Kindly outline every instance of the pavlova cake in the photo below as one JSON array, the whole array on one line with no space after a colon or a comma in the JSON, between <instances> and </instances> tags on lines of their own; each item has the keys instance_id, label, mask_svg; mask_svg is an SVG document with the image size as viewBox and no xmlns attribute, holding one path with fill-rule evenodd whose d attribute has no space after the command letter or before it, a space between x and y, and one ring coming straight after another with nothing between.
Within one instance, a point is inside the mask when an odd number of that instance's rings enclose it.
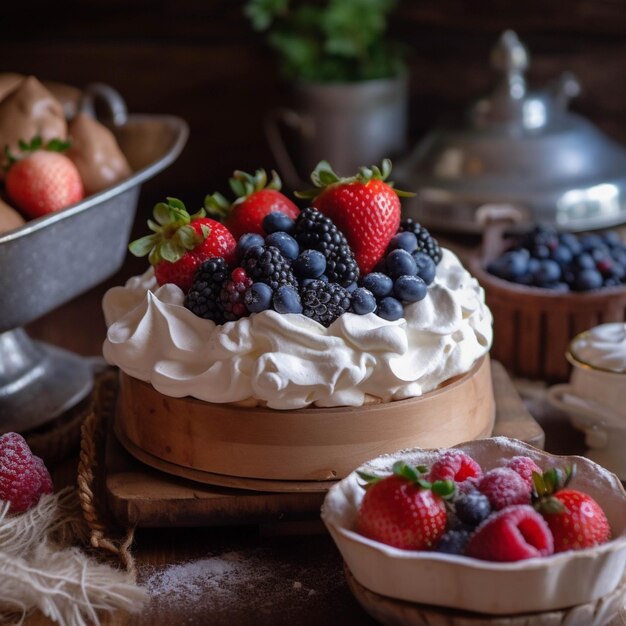
<instances>
[{"instance_id":1,"label":"pavlova cake","mask_svg":"<svg viewBox=\"0 0 626 626\"><path fill-rule=\"evenodd\" d=\"M302 210L280 192L280 182L276 174L269 183L262 169L253 176L236 171L230 185L239 198L230 204L220 193L207 197L204 208L222 221L206 217L205 211L190 216L181 201L171 198L155 207L151 234L130 244L134 255L149 255L150 269L106 293L103 304L108 331L104 347L105 360L119 367L125 379L147 383L153 395L132 402L145 406L168 397L167 410L179 420L189 419L188 406L199 412L204 404L213 416L233 406L291 414L305 408L309 419L321 408L399 405L411 398L424 398L471 371L479 361L485 361L492 339L492 317L484 302L483 290L451 251L442 249L426 230L411 219L401 219L399 193L386 181L391 165L386 160L381 168L364 168L354 177L340 180L325 161L312 174L315 190L302 194L311 204ZM490 415L463 438L481 435L493 415L493 401L487 363L483 377L487 386L482 403ZM461 421L481 403L479 396L457 413ZM386 438L404 446L399 419L396 436ZM445 415L434 414L435 428L446 421ZM241 408L227 420L237 419L251 409ZM194 438L202 436L193 421ZM409 432L415 435L415 426L406 424ZM185 397L184 407L173 400ZM412 408L406 419L417 415Z\"/></svg>"}]
</instances>

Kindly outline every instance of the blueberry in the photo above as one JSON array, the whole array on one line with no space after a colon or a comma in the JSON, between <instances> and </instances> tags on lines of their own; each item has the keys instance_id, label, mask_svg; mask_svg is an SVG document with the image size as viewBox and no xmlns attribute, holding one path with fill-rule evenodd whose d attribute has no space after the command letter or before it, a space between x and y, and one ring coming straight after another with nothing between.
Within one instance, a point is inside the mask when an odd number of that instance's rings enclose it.
<instances>
[{"instance_id":1,"label":"blueberry","mask_svg":"<svg viewBox=\"0 0 626 626\"><path fill-rule=\"evenodd\" d=\"M603 242L610 247L613 248L623 245L619 233L616 231L606 231L602 236Z\"/></svg>"},{"instance_id":2,"label":"blueberry","mask_svg":"<svg viewBox=\"0 0 626 626\"><path fill-rule=\"evenodd\" d=\"M236 253L237 257L241 259L249 249L255 246L264 246L264 239L261 235L254 233L246 233L241 236L238 241L236 247Z\"/></svg>"},{"instance_id":3,"label":"blueberry","mask_svg":"<svg viewBox=\"0 0 626 626\"><path fill-rule=\"evenodd\" d=\"M394 279L404 275L415 275L417 272L417 265L411 254L405 250L397 249L389 253L386 258L386 265L389 276Z\"/></svg>"},{"instance_id":4,"label":"blueberry","mask_svg":"<svg viewBox=\"0 0 626 626\"><path fill-rule=\"evenodd\" d=\"M421 252L414 252L412 255L417 267L417 276L421 278L425 283L426 285L430 285L434 280L436 273L436 265L432 258L428 254Z\"/></svg>"},{"instance_id":5,"label":"blueberry","mask_svg":"<svg viewBox=\"0 0 626 626\"><path fill-rule=\"evenodd\" d=\"M376 313L380 317L389 321L394 321L400 319L404 313L403 307L400 301L393 297L387 296L380 300Z\"/></svg>"},{"instance_id":6,"label":"blueberry","mask_svg":"<svg viewBox=\"0 0 626 626\"><path fill-rule=\"evenodd\" d=\"M413 303L421 300L425 298L427 294L427 286L423 279L418 276L399 276L394 283L394 294L399 300Z\"/></svg>"},{"instance_id":7,"label":"blueberry","mask_svg":"<svg viewBox=\"0 0 626 626\"><path fill-rule=\"evenodd\" d=\"M465 530L448 530L441 538L435 549L438 552L449 554L463 554L471 534Z\"/></svg>"},{"instance_id":8,"label":"blueberry","mask_svg":"<svg viewBox=\"0 0 626 626\"><path fill-rule=\"evenodd\" d=\"M410 253L414 252L418 246L416 237L414 233L408 231L404 231L393 236L389 244L389 250L400 249L404 250Z\"/></svg>"},{"instance_id":9,"label":"blueberry","mask_svg":"<svg viewBox=\"0 0 626 626\"><path fill-rule=\"evenodd\" d=\"M612 257L615 262L621 265L626 266L626 249L622 248L615 248L612 252Z\"/></svg>"},{"instance_id":10,"label":"blueberry","mask_svg":"<svg viewBox=\"0 0 626 626\"><path fill-rule=\"evenodd\" d=\"M540 261L539 267L534 274L535 281L538 286L545 286L548 284L558 281L561 277L561 269L559 265L556 261L549 259L545 259Z\"/></svg>"},{"instance_id":11,"label":"blueberry","mask_svg":"<svg viewBox=\"0 0 626 626\"><path fill-rule=\"evenodd\" d=\"M523 248L519 250L512 250L505 253L490 264L487 269L491 273L505 280L513 280L527 273L529 269L530 257L529 252Z\"/></svg>"},{"instance_id":12,"label":"blueberry","mask_svg":"<svg viewBox=\"0 0 626 626\"><path fill-rule=\"evenodd\" d=\"M454 502L456 514L460 521L471 527L477 527L482 521L488 517L491 512L491 507L488 497L477 491L473 491L468 493L462 494L457 497Z\"/></svg>"},{"instance_id":13,"label":"blueberry","mask_svg":"<svg viewBox=\"0 0 626 626\"><path fill-rule=\"evenodd\" d=\"M597 234L588 233L590 234L584 234L579 238L579 242L581 246L584 251L591 251L597 248L603 247L604 243L602 237Z\"/></svg>"},{"instance_id":14,"label":"blueberry","mask_svg":"<svg viewBox=\"0 0 626 626\"><path fill-rule=\"evenodd\" d=\"M246 292L244 296L244 302L248 310L252 313L260 312L271 308L272 298L273 292L270 286L264 283L257 282L252 284L250 288Z\"/></svg>"},{"instance_id":15,"label":"blueberry","mask_svg":"<svg viewBox=\"0 0 626 626\"><path fill-rule=\"evenodd\" d=\"M283 285L278 288L273 297L273 304L274 308L277 312L282 314L293 313L302 313L302 307L299 294L296 289L288 285Z\"/></svg>"},{"instance_id":16,"label":"blueberry","mask_svg":"<svg viewBox=\"0 0 626 626\"><path fill-rule=\"evenodd\" d=\"M570 248L564 245L559 245L552 253L551 258L555 261L561 265L565 265L570 264L573 258L573 254Z\"/></svg>"},{"instance_id":17,"label":"blueberry","mask_svg":"<svg viewBox=\"0 0 626 626\"><path fill-rule=\"evenodd\" d=\"M561 281L557 281L559 282L552 283L547 286L550 290L559 293L567 293L570 291L570 287L568 283Z\"/></svg>"},{"instance_id":18,"label":"blueberry","mask_svg":"<svg viewBox=\"0 0 626 626\"><path fill-rule=\"evenodd\" d=\"M266 234L270 234L276 232L282 232L291 233L295 227L295 221L290 218L282 212L272 212L265 216L262 222L262 227Z\"/></svg>"},{"instance_id":19,"label":"blueberry","mask_svg":"<svg viewBox=\"0 0 626 626\"><path fill-rule=\"evenodd\" d=\"M602 275L595 269L582 269L576 276L574 286L578 291L587 291L597 289L601 287L603 283Z\"/></svg>"},{"instance_id":20,"label":"blueberry","mask_svg":"<svg viewBox=\"0 0 626 626\"><path fill-rule=\"evenodd\" d=\"M297 277L306 278L317 278L325 272L326 268L326 258L323 253L316 250L309 250L302 251L292 264L292 269Z\"/></svg>"},{"instance_id":21,"label":"blueberry","mask_svg":"<svg viewBox=\"0 0 626 626\"><path fill-rule=\"evenodd\" d=\"M355 282L354 282L345 287L345 288L348 293L352 293L358 288L358 284Z\"/></svg>"},{"instance_id":22,"label":"blueberry","mask_svg":"<svg viewBox=\"0 0 626 626\"><path fill-rule=\"evenodd\" d=\"M579 242L577 237L573 233L566 232L559 234L559 240L562 245L566 247L571 251L573 255L577 255L582 251L582 247Z\"/></svg>"},{"instance_id":23,"label":"blueberry","mask_svg":"<svg viewBox=\"0 0 626 626\"><path fill-rule=\"evenodd\" d=\"M298 243L296 241L293 237L285 232L280 231L272 233L265 238L265 244L269 246L273 246L277 248L286 259L293 260L297 258L300 252Z\"/></svg>"},{"instance_id":24,"label":"blueberry","mask_svg":"<svg viewBox=\"0 0 626 626\"><path fill-rule=\"evenodd\" d=\"M547 259L551 256L551 251L550 247L544 244L535 244L531 249L531 253L535 258L542 259Z\"/></svg>"},{"instance_id":25,"label":"blueberry","mask_svg":"<svg viewBox=\"0 0 626 626\"><path fill-rule=\"evenodd\" d=\"M573 264L577 269L595 269L595 262L593 258L590 254L584 252L574 257Z\"/></svg>"},{"instance_id":26,"label":"blueberry","mask_svg":"<svg viewBox=\"0 0 626 626\"><path fill-rule=\"evenodd\" d=\"M364 315L375 311L377 306L375 297L370 291L362 287L354 290L352 294L352 302L351 307L353 312L359 315Z\"/></svg>"},{"instance_id":27,"label":"blueberry","mask_svg":"<svg viewBox=\"0 0 626 626\"><path fill-rule=\"evenodd\" d=\"M385 274L378 272L374 272L365 276L362 281L363 286L367 289L377 298L381 298L390 295L393 289L393 280Z\"/></svg>"},{"instance_id":28,"label":"blueberry","mask_svg":"<svg viewBox=\"0 0 626 626\"><path fill-rule=\"evenodd\" d=\"M614 262L612 268L609 278L614 278L620 282L624 282L626 278L626 267L618 262Z\"/></svg>"},{"instance_id":29,"label":"blueberry","mask_svg":"<svg viewBox=\"0 0 626 626\"><path fill-rule=\"evenodd\" d=\"M322 275L316 278L306 278L301 281L301 285L302 287L306 287L312 283L314 281L321 281L328 284L329 280L326 275L322 274Z\"/></svg>"}]
</instances>

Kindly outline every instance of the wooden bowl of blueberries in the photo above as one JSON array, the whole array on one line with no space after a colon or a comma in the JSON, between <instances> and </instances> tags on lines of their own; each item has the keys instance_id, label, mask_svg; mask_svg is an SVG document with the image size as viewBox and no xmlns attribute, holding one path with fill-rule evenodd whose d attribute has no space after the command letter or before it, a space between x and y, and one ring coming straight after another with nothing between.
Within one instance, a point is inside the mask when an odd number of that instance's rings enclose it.
<instances>
[{"instance_id":1,"label":"wooden bowl of blueberries","mask_svg":"<svg viewBox=\"0 0 626 626\"><path fill-rule=\"evenodd\" d=\"M485 290L486 301L494 316L494 339L491 356L503 363L514 375L553 382L568 380L571 367L565 357L570 340L579 333L602 323L626 321L626 237L617 230L589 233L572 233L549 226L536 225L524 232L507 233L512 223L496 220L487 223L481 251L470 258L470 268Z\"/></svg>"}]
</instances>

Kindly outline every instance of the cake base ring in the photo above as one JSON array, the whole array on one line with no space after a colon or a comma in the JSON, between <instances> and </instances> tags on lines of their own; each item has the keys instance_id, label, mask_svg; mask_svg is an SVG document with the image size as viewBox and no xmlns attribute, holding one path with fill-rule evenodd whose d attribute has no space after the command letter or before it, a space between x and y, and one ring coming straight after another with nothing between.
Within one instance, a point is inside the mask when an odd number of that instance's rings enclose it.
<instances>
[{"instance_id":1,"label":"cake base ring","mask_svg":"<svg viewBox=\"0 0 626 626\"><path fill-rule=\"evenodd\" d=\"M232 487L231 477L267 481L288 481L291 491L298 481L332 481L345 476L367 459L409 447L439 448L491 435L495 419L495 407L489 357L484 356L466 373L419 397L358 407L310 408L291 411L208 403L191 398L174 398L159 393L151 385L120 372L115 430L133 456L144 453L162 461L176 474L190 477L188 470L199 476L214 475L224 476Z\"/></svg>"}]
</instances>

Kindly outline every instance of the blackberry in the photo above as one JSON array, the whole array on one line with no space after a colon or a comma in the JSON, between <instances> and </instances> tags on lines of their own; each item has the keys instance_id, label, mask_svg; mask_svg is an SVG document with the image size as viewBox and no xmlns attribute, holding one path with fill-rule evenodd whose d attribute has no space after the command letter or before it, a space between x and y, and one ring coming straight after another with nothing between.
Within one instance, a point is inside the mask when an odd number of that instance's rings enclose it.
<instances>
[{"instance_id":1,"label":"blackberry","mask_svg":"<svg viewBox=\"0 0 626 626\"><path fill-rule=\"evenodd\" d=\"M229 275L228 267L225 260L219 256L203 262L199 267L194 276L192 285L185 298L184 306L199 317L212 320L217 324L223 324L225 320L223 308L219 297L222 288Z\"/></svg>"},{"instance_id":2,"label":"blackberry","mask_svg":"<svg viewBox=\"0 0 626 626\"><path fill-rule=\"evenodd\" d=\"M245 292L252 286L252 281L241 267L233 269L229 279L224 282L220 294L220 299L225 321L233 321L250 314L244 300Z\"/></svg>"},{"instance_id":3,"label":"blackberry","mask_svg":"<svg viewBox=\"0 0 626 626\"><path fill-rule=\"evenodd\" d=\"M329 218L325 216L312 207L308 207L303 210L297 218L293 235L302 250L312 249L323 253L326 258L326 274L331 282L346 287L357 280L359 276L359 269L351 249L344 235Z\"/></svg>"},{"instance_id":4,"label":"blackberry","mask_svg":"<svg viewBox=\"0 0 626 626\"><path fill-rule=\"evenodd\" d=\"M253 282L262 282L270 286L274 292L281 286L285 285L289 285L297 289L298 283L291 269L291 264L280 252L275 246L254 246L247 250L241 263L241 265Z\"/></svg>"},{"instance_id":5,"label":"blackberry","mask_svg":"<svg viewBox=\"0 0 626 626\"><path fill-rule=\"evenodd\" d=\"M304 315L314 320L327 327L340 316L349 309L351 302L350 294L340 285L336 283L328 283L318 280L314 280L301 289L301 301Z\"/></svg>"},{"instance_id":6,"label":"blackberry","mask_svg":"<svg viewBox=\"0 0 626 626\"><path fill-rule=\"evenodd\" d=\"M422 226L411 218L406 218L401 221L399 232L411 232L416 236L417 242L417 251L427 253L437 265L442 257L441 249L437 241L426 228Z\"/></svg>"}]
</instances>

